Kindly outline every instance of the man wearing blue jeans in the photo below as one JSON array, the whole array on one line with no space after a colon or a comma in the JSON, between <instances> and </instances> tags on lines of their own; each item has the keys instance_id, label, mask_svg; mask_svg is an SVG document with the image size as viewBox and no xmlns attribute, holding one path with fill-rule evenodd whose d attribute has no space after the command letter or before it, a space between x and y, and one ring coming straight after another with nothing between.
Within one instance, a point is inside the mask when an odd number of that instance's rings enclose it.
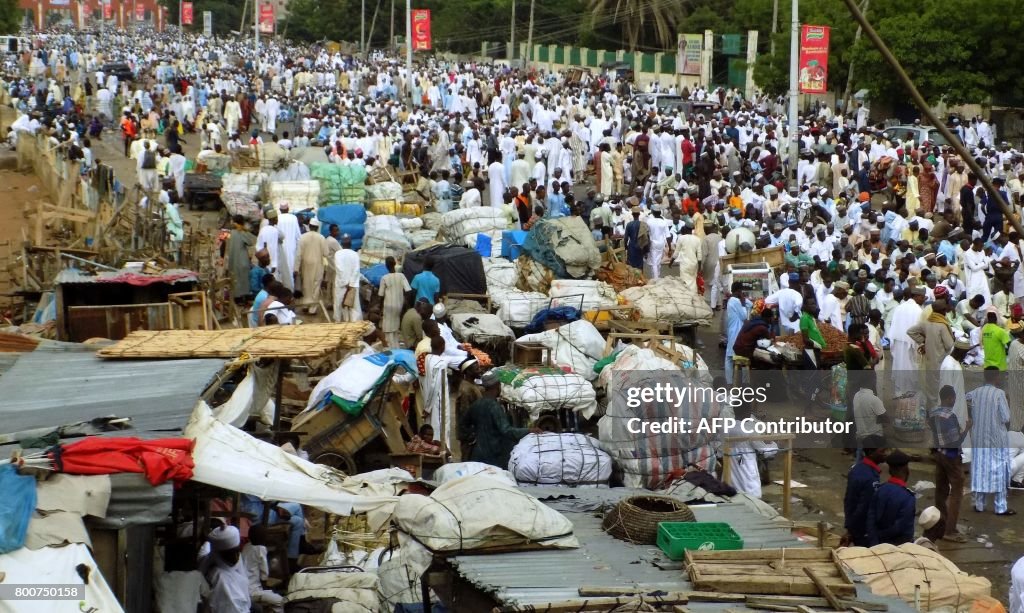
<instances>
[{"instance_id":1,"label":"man wearing blue jeans","mask_svg":"<svg viewBox=\"0 0 1024 613\"><path fill-rule=\"evenodd\" d=\"M252 520L253 525L260 525L263 521L264 505L269 505L268 525L280 523L288 523L290 527L287 548L287 556L291 564L296 564L300 553L315 553L317 548L306 543L304 538L306 531L303 513L301 505L297 503L279 502L265 502L252 495L241 494L241 510L254 516Z\"/></svg>"}]
</instances>

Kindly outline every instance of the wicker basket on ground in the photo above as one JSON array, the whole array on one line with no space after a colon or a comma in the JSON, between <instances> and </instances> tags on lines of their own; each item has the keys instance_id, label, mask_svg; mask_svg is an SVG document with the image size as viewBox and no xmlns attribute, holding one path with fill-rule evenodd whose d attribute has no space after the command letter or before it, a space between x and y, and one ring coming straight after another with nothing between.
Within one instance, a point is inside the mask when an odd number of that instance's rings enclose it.
<instances>
[{"instance_id":1,"label":"wicker basket on ground","mask_svg":"<svg viewBox=\"0 0 1024 613\"><path fill-rule=\"evenodd\" d=\"M656 544L658 524L662 522L696 522L693 512L684 502L670 496L654 495L641 495L623 499L608 511L602 523L603 530L618 539L640 544Z\"/></svg>"}]
</instances>

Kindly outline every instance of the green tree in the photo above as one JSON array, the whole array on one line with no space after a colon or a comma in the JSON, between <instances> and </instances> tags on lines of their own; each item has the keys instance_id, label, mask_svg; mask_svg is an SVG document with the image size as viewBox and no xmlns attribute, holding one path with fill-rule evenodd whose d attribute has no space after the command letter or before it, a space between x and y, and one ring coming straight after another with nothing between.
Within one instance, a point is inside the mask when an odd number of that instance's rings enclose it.
<instances>
[{"instance_id":1,"label":"green tree","mask_svg":"<svg viewBox=\"0 0 1024 613\"><path fill-rule=\"evenodd\" d=\"M0 0L0 33L5 34L13 34L17 32L20 26L22 19L22 12L19 8L16 0Z\"/></svg>"},{"instance_id":2,"label":"green tree","mask_svg":"<svg viewBox=\"0 0 1024 613\"><path fill-rule=\"evenodd\" d=\"M677 25L680 21L680 4L672 1L630 0L588 0L588 7L592 14L592 24L612 24L620 29L622 43L630 51L635 51L642 41L655 44L663 48L674 48L677 38Z\"/></svg>"}]
</instances>

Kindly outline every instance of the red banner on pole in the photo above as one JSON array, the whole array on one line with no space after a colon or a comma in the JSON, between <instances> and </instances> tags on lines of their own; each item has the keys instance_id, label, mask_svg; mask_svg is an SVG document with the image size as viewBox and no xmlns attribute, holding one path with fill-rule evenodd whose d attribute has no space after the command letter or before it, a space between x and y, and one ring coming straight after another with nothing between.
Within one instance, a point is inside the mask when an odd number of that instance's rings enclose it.
<instances>
[{"instance_id":1,"label":"red banner on pole","mask_svg":"<svg viewBox=\"0 0 1024 613\"><path fill-rule=\"evenodd\" d=\"M263 34L273 34L275 21L274 6L270 3L261 3L259 11L259 31Z\"/></svg>"},{"instance_id":2,"label":"red banner on pole","mask_svg":"<svg viewBox=\"0 0 1024 613\"><path fill-rule=\"evenodd\" d=\"M135 4L135 17L137 21L144 21L145 17L145 6L141 4Z\"/></svg>"},{"instance_id":3,"label":"red banner on pole","mask_svg":"<svg viewBox=\"0 0 1024 613\"><path fill-rule=\"evenodd\" d=\"M187 25L191 25L193 22L193 2L183 2L181 9L182 13L181 16L181 20L182 24Z\"/></svg>"},{"instance_id":4,"label":"red banner on pole","mask_svg":"<svg viewBox=\"0 0 1024 613\"><path fill-rule=\"evenodd\" d=\"M415 51L426 51L431 50L431 19L430 10L424 9L411 10L412 32L412 49Z\"/></svg>"},{"instance_id":5,"label":"red banner on pole","mask_svg":"<svg viewBox=\"0 0 1024 613\"><path fill-rule=\"evenodd\" d=\"M828 55L830 28L826 26L803 25L801 31L799 61L799 89L800 93L823 94L827 89Z\"/></svg>"},{"instance_id":6,"label":"red banner on pole","mask_svg":"<svg viewBox=\"0 0 1024 613\"><path fill-rule=\"evenodd\" d=\"M110 1L108 1L103 4L103 19L106 20L112 19L113 17L112 5Z\"/></svg>"}]
</instances>

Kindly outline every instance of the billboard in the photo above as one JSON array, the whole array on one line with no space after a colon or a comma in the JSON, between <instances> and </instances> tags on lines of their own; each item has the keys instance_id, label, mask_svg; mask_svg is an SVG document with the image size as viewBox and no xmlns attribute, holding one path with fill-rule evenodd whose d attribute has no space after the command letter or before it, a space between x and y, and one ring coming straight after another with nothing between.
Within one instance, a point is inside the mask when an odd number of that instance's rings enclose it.
<instances>
[{"instance_id":1,"label":"billboard","mask_svg":"<svg viewBox=\"0 0 1024 613\"><path fill-rule=\"evenodd\" d=\"M188 1L182 3L181 12L181 23L185 25L192 25L193 21L193 3Z\"/></svg>"},{"instance_id":2,"label":"billboard","mask_svg":"<svg viewBox=\"0 0 1024 613\"><path fill-rule=\"evenodd\" d=\"M136 4L135 9L135 17L136 21L145 21L145 6L141 4Z\"/></svg>"},{"instance_id":3,"label":"billboard","mask_svg":"<svg viewBox=\"0 0 1024 613\"><path fill-rule=\"evenodd\" d=\"M268 3L261 3L259 10L259 32L263 34L273 34L275 21L274 8L272 4Z\"/></svg>"},{"instance_id":4,"label":"billboard","mask_svg":"<svg viewBox=\"0 0 1024 613\"><path fill-rule=\"evenodd\" d=\"M413 51L426 51L431 50L431 19L430 10L422 9L411 10L412 47Z\"/></svg>"},{"instance_id":5,"label":"billboard","mask_svg":"<svg viewBox=\"0 0 1024 613\"><path fill-rule=\"evenodd\" d=\"M801 29L799 60L799 93L820 94L825 93L827 89L828 53L830 28L826 26L803 25Z\"/></svg>"},{"instance_id":6,"label":"billboard","mask_svg":"<svg viewBox=\"0 0 1024 613\"><path fill-rule=\"evenodd\" d=\"M702 34L678 34L676 66L678 74L687 75L701 75L701 57L703 38Z\"/></svg>"},{"instance_id":7,"label":"billboard","mask_svg":"<svg viewBox=\"0 0 1024 613\"><path fill-rule=\"evenodd\" d=\"M204 36L208 38L211 37L213 33L212 28L212 11L203 11L203 30Z\"/></svg>"},{"instance_id":8,"label":"billboard","mask_svg":"<svg viewBox=\"0 0 1024 613\"><path fill-rule=\"evenodd\" d=\"M109 0L103 3L103 19L108 20L113 18L113 14L112 5Z\"/></svg>"}]
</instances>

